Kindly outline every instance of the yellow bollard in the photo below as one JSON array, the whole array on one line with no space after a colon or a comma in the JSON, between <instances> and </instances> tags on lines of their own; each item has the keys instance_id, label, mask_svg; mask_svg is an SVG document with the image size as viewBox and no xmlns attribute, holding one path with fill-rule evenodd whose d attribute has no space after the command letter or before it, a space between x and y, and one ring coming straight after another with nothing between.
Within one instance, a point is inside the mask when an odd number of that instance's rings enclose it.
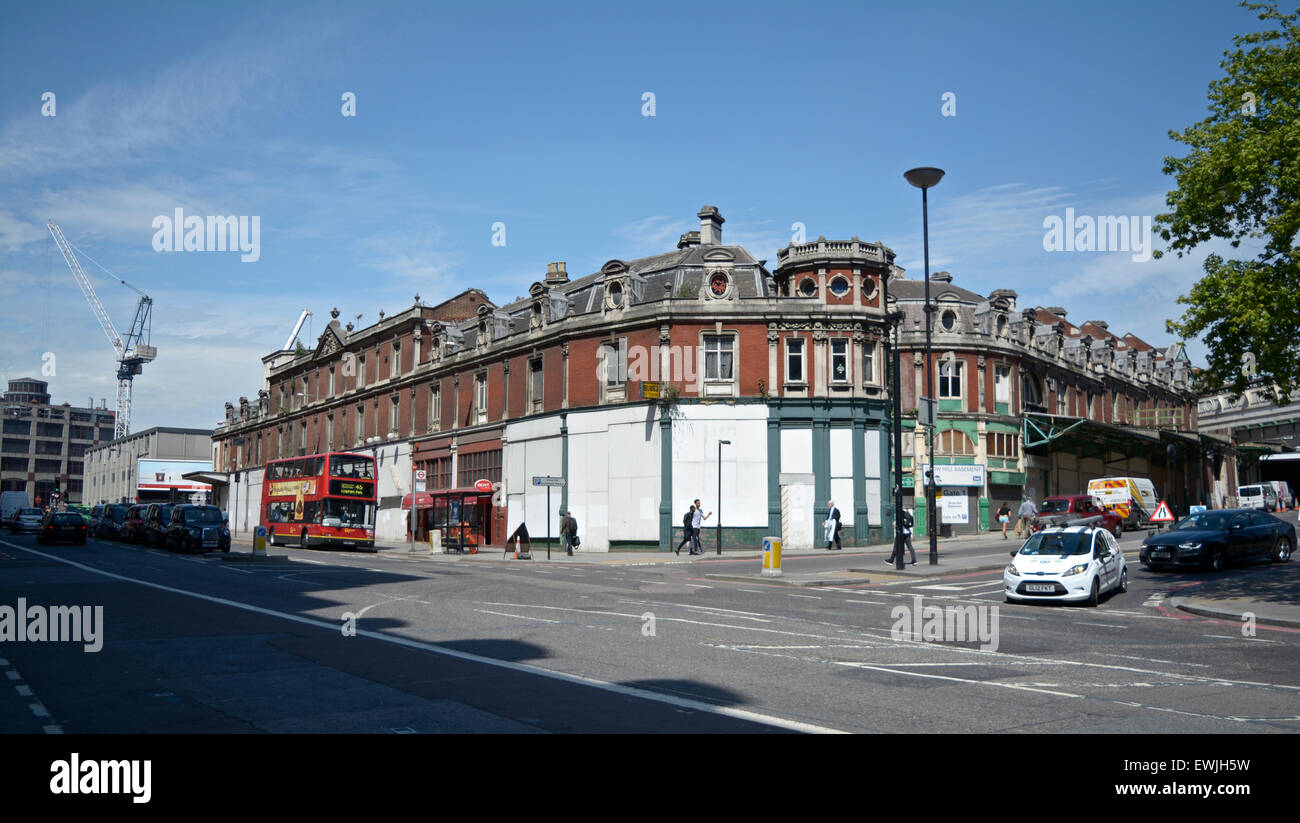
<instances>
[{"instance_id":1,"label":"yellow bollard","mask_svg":"<svg viewBox=\"0 0 1300 823\"><path fill-rule=\"evenodd\" d=\"M762 576L777 577L783 574L781 566L781 538L772 536L768 536L763 539L763 564L761 572Z\"/></svg>"}]
</instances>

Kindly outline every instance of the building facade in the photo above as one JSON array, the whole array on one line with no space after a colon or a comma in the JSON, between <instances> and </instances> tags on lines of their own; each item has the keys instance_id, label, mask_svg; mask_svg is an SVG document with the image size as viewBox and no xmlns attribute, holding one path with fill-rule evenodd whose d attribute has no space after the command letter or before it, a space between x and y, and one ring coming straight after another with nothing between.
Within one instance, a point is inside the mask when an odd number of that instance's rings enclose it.
<instances>
[{"instance_id":1,"label":"building facade","mask_svg":"<svg viewBox=\"0 0 1300 823\"><path fill-rule=\"evenodd\" d=\"M211 470L211 430L185 428L155 427L87 449L85 461L85 500L88 504L169 501L178 493L188 500L190 495L197 492L210 495L211 485L186 481L180 476L185 472Z\"/></svg>"},{"instance_id":2,"label":"building facade","mask_svg":"<svg viewBox=\"0 0 1300 823\"><path fill-rule=\"evenodd\" d=\"M420 303L361 330L338 324L338 310L310 353L276 352L264 358L264 382L255 402L227 404L226 419L213 434L213 470L227 474L232 499L259 501L262 465L277 457L343 450L372 453L378 460L380 506L375 540L400 541L407 536L402 500L414 490L414 470L426 472L428 496L469 495L476 485L492 489L473 499L475 523L487 545L500 545L523 524L534 539L554 531L562 507L577 516L585 550L671 548L680 538L680 518L696 497L710 514L707 544L753 547L767 534L782 535L790 547L822 544L822 520L832 498L842 513L844 543L862 545L892 528L881 490L890 488L882 343L885 331L883 296L894 270L894 252L877 242L819 240L783 250L774 271L741 247L722 243L722 214L708 205L698 213L699 229L683 234L675 250L643 259L608 261L599 271L571 280L563 263L553 263L525 296L499 306L474 289L433 308ZM232 525L242 533L260 522L256 503L232 506ZM547 488L533 483L540 475L566 478L547 506Z\"/></svg>"},{"instance_id":3,"label":"building facade","mask_svg":"<svg viewBox=\"0 0 1300 823\"><path fill-rule=\"evenodd\" d=\"M0 488L4 491L24 491L35 504L49 503L57 490L65 502L82 503L88 500L84 485L85 457L88 450L113 439L115 412L107 409L103 400L97 409L90 400L88 407L74 407L67 403L52 405L47 382L31 378L10 380L3 398L3 433L0 442Z\"/></svg>"},{"instance_id":4,"label":"building facade","mask_svg":"<svg viewBox=\"0 0 1300 823\"><path fill-rule=\"evenodd\" d=\"M1159 349L1132 335L1116 336L1104 320L1070 323L1065 307L1018 307L1016 291L1001 288L985 296L959 287L948 272L936 272L929 283L934 316L931 348L937 413L933 444L940 491L939 523L943 533L972 533L993 528L993 514L1005 502L1015 511L1024 493L1036 501L1050 495L1086 493L1088 480L1108 476L1149 477L1178 511L1199 500L1222 506L1229 492L1232 451L1227 438L1200 433L1191 366L1180 344ZM922 472L928 461L930 428L916 426L918 398L925 395L925 281L900 278L890 284L891 297L903 315L899 331L903 363L902 400L905 434L903 448L905 506L916 509L919 533L926 525Z\"/></svg>"}]
</instances>

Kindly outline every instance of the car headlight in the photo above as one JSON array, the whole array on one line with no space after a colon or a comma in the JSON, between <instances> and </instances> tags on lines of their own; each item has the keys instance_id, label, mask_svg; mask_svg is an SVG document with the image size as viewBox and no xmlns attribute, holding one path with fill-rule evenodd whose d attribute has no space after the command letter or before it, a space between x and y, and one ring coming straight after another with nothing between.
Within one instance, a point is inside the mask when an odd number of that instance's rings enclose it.
<instances>
[{"instance_id":1,"label":"car headlight","mask_svg":"<svg viewBox=\"0 0 1300 823\"><path fill-rule=\"evenodd\" d=\"M1086 572L1090 566L1090 563L1082 563L1074 566L1064 572L1061 576L1071 576Z\"/></svg>"},{"instance_id":2,"label":"car headlight","mask_svg":"<svg viewBox=\"0 0 1300 823\"><path fill-rule=\"evenodd\" d=\"M1012 576L1021 576L1014 564L1009 564L1005 569L1005 573Z\"/></svg>"},{"instance_id":3,"label":"car headlight","mask_svg":"<svg viewBox=\"0 0 1300 823\"><path fill-rule=\"evenodd\" d=\"M1178 544L1178 548L1182 549L1193 550L1198 549L1202 546L1202 542L1186 542Z\"/></svg>"}]
</instances>

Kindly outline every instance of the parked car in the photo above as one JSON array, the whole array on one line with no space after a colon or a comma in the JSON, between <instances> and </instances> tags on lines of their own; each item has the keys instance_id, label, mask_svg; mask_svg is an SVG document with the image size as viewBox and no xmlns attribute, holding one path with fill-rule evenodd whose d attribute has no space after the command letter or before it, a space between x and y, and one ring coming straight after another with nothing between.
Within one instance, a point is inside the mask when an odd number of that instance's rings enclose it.
<instances>
[{"instance_id":1,"label":"parked car","mask_svg":"<svg viewBox=\"0 0 1300 823\"><path fill-rule=\"evenodd\" d=\"M1068 495L1044 498L1039 508L1039 513L1032 522L1033 532L1044 529L1077 526L1091 526L1105 528L1118 538L1123 533L1123 518L1115 512L1105 509L1091 495Z\"/></svg>"},{"instance_id":2,"label":"parked car","mask_svg":"<svg viewBox=\"0 0 1300 823\"><path fill-rule=\"evenodd\" d=\"M83 522L88 525L91 518L91 509L83 505L67 505L65 511L77 514L83 518Z\"/></svg>"},{"instance_id":3,"label":"parked car","mask_svg":"<svg viewBox=\"0 0 1300 823\"><path fill-rule=\"evenodd\" d=\"M125 504L109 504L104 506L98 528L95 533L96 537L111 539L117 539L118 533L125 520L129 507Z\"/></svg>"},{"instance_id":4,"label":"parked car","mask_svg":"<svg viewBox=\"0 0 1300 823\"><path fill-rule=\"evenodd\" d=\"M1256 559L1271 559L1276 562L1289 561L1296 544L1296 529L1294 525L1275 516L1253 509L1212 510L1191 515L1176 523L1170 531L1150 536L1144 540L1139 553L1140 562L1153 570L1177 567L1196 567L1219 572L1233 563Z\"/></svg>"},{"instance_id":5,"label":"parked car","mask_svg":"<svg viewBox=\"0 0 1300 823\"><path fill-rule=\"evenodd\" d=\"M1125 592L1128 588L1128 576L1126 560L1115 536L1108 528L1076 526L1067 528L1051 527L1033 534L1018 551L1012 553L1013 561L1004 569L1004 589L1006 601L1029 600L1073 602L1085 601L1095 607L1104 593L1111 591Z\"/></svg>"},{"instance_id":6,"label":"parked car","mask_svg":"<svg viewBox=\"0 0 1300 823\"><path fill-rule=\"evenodd\" d=\"M143 542L147 545L160 547L166 545L166 530L170 523L173 505L156 503L148 506L143 517Z\"/></svg>"},{"instance_id":7,"label":"parked car","mask_svg":"<svg viewBox=\"0 0 1300 823\"><path fill-rule=\"evenodd\" d=\"M40 526L45 513L40 509L32 507L24 507L15 511L8 522L11 533L16 534L24 532L37 532Z\"/></svg>"},{"instance_id":8,"label":"parked car","mask_svg":"<svg viewBox=\"0 0 1300 823\"><path fill-rule=\"evenodd\" d=\"M230 534L221 510L215 506L207 505L186 505L173 506L170 522L166 530L166 545L168 549L176 549L205 551L216 549L225 552L230 551Z\"/></svg>"},{"instance_id":9,"label":"parked car","mask_svg":"<svg viewBox=\"0 0 1300 823\"><path fill-rule=\"evenodd\" d=\"M53 542L68 542L82 545L86 543L87 526L85 518L77 512L50 512L43 517L36 535L36 543L41 544L49 544Z\"/></svg>"},{"instance_id":10,"label":"parked car","mask_svg":"<svg viewBox=\"0 0 1300 823\"><path fill-rule=\"evenodd\" d=\"M120 541L135 544L142 543L144 536L144 529L143 516L148 506L142 504L129 506L124 519L119 527L117 537Z\"/></svg>"}]
</instances>

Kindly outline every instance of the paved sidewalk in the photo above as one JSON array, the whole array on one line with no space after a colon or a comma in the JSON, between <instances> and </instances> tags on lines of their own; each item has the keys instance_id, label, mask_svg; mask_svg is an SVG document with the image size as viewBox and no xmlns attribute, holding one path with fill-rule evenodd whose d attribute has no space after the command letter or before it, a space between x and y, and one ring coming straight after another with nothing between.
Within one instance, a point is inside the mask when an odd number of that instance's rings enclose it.
<instances>
[{"instance_id":1,"label":"paved sidewalk","mask_svg":"<svg viewBox=\"0 0 1300 823\"><path fill-rule=\"evenodd\" d=\"M1211 596L1170 597L1169 603L1173 607L1192 614L1237 622L1244 622L1246 614L1252 614L1257 624L1300 629L1300 606L1283 603L1268 602L1244 598L1215 597Z\"/></svg>"}]
</instances>

